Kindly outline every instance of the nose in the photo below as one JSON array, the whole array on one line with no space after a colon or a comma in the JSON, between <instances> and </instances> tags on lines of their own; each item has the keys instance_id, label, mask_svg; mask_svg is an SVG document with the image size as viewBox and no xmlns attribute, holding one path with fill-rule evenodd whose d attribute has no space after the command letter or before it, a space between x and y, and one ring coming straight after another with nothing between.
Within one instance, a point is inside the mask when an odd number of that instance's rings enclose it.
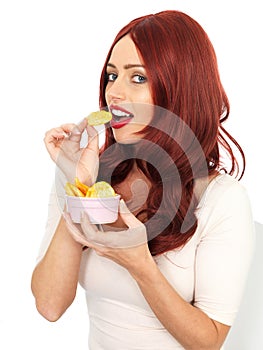
<instances>
[{"instance_id":1,"label":"nose","mask_svg":"<svg viewBox=\"0 0 263 350\"><path fill-rule=\"evenodd\" d=\"M126 95L125 86L124 80L119 77L113 82L109 83L107 87L106 88L106 97L107 101L111 103L114 102L123 101L126 99Z\"/></svg>"}]
</instances>

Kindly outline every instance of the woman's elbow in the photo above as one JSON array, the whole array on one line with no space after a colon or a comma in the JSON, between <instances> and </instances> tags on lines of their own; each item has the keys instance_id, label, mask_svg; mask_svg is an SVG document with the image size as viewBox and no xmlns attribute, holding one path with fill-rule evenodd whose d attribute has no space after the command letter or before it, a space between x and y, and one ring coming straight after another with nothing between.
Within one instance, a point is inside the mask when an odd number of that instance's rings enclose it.
<instances>
[{"instance_id":1,"label":"woman's elbow","mask_svg":"<svg viewBox=\"0 0 263 350\"><path fill-rule=\"evenodd\" d=\"M35 302L36 308L40 315L44 317L47 320L51 322L56 322L65 312L72 303L74 299L74 297L67 298L63 300L63 298L47 298L43 298L35 296Z\"/></svg>"},{"instance_id":2,"label":"woman's elbow","mask_svg":"<svg viewBox=\"0 0 263 350\"><path fill-rule=\"evenodd\" d=\"M66 308L61 306L53 305L51 303L42 301L36 300L36 308L40 315L50 322L55 322L60 319L60 318L64 313L66 310Z\"/></svg>"},{"instance_id":3,"label":"woman's elbow","mask_svg":"<svg viewBox=\"0 0 263 350\"><path fill-rule=\"evenodd\" d=\"M55 322L64 314L67 309L72 303L74 300L76 293L72 292L73 293L61 294L54 291L52 292L46 292L40 291L39 292L40 288L36 288L32 283L31 290L32 288L32 293L35 299L36 308L40 315L42 316L47 320L51 322Z\"/></svg>"}]
</instances>

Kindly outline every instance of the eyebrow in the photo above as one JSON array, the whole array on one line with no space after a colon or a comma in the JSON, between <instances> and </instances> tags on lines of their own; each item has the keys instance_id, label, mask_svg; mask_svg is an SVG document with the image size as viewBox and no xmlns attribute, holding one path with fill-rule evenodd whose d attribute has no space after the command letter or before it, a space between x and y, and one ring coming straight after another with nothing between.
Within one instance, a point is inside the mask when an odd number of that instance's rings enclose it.
<instances>
[{"instance_id":1,"label":"eyebrow","mask_svg":"<svg viewBox=\"0 0 263 350\"><path fill-rule=\"evenodd\" d=\"M137 67L141 68L145 68L145 66L140 64L126 64L125 66L124 64L124 69L139 68ZM114 64L110 63L108 63L107 66L110 67L115 68L116 70L116 66Z\"/></svg>"}]
</instances>

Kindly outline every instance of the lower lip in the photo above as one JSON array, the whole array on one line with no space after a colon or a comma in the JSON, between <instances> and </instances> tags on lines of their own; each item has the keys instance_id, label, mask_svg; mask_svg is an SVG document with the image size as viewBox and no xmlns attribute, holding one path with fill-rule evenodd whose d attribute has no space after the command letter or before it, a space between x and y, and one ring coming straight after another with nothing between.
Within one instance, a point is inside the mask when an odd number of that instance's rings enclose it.
<instances>
[{"instance_id":1,"label":"lower lip","mask_svg":"<svg viewBox=\"0 0 263 350\"><path fill-rule=\"evenodd\" d=\"M128 118L130 119L126 119L122 121L118 122L112 119L110 122L110 126L115 129L119 129L123 127L128 124L131 120L133 118Z\"/></svg>"}]
</instances>

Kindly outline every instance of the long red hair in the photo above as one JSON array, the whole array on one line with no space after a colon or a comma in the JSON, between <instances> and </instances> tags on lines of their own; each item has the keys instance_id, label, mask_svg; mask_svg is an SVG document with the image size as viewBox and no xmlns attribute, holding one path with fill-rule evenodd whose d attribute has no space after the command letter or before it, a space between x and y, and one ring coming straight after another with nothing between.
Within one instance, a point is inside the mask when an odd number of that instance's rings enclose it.
<instances>
[{"instance_id":1,"label":"long red hair","mask_svg":"<svg viewBox=\"0 0 263 350\"><path fill-rule=\"evenodd\" d=\"M149 236L149 247L153 256L184 245L195 232L197 225L195 214L197 202L193 194L194 178L210 175L222 168L231 175L239 173L241 179L245 168L245 159L243 151L235 139L221 125L229 117L229 102L220 79L216 56L212 45L206 33L198 23L186 14L176 11L164 11L156 14L144 16L133 20L118 33L109 51L102 71L100 85L100 108L106 108L105 91L107 83L106 67L115 44L124 36L129 34L138 49L145 66L154 104L159 107L154 117L153 125L144 128L142 141L136 147L120 145L115 142L111 128L106 129L105 145L101 151L101 161L99 177L106 179L114 186L124 180L135 162L148 178L152 184L147 201L147 208L139 213L138 217L145 222ZM234 145L241 154L243 165L241 171L232 149ZM223 164L220 154L221 148L230 158L230 168ZM161 150L165 150L169 157L169 161L163 160ZM159 151L158 166L153 165ZM146 165L143 161L146 153L148 154ZM191 137L190 129L195 137ZM169 118L162 118L166 114ZM199 144L203 152L199 151Z\"/></svg>"}]
</instances>

